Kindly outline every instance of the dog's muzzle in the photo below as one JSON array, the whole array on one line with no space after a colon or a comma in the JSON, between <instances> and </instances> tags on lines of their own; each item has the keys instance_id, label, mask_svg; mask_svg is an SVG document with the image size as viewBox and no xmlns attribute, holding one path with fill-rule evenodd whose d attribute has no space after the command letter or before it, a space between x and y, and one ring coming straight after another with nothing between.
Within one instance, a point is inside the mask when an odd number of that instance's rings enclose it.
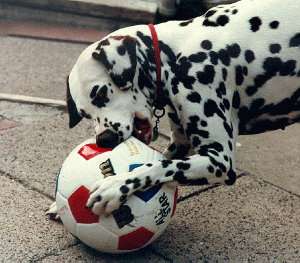
<instances>
[{"instance_id":1,"label":"dog's muzzle","mask_svg":"<svg viewBox=\"0 0 300 263\"><path fill-rule=\"evenodd\" d=\"M98 147L111 148L112 148L116 147L119 143L119 138L118 134L110 130L106 130L100 134L99 133L96 137L96 143Z\"/></svg>"}]
</instances>

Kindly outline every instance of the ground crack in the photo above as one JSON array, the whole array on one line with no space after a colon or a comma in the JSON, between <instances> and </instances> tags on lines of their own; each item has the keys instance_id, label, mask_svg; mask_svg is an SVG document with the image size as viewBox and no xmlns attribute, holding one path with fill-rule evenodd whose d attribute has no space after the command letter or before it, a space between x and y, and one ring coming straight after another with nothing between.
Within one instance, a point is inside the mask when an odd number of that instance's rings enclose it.
<instances>
[{"instance_id":1,"label":"ground crack","mask_svg":"<svg viewBox=\"0 0 300 263\"><path fill-rule=\"evenodd\" d=\"M39 262L47 258L52 256L56 256L60 254L61 252L69 249L70 248L77 246L79 243L79 241L78 241L73 244L68 245L64 247L47 252L43 255L40 256L36 255L32 256L32 258L28 261L31 263L35 262Z\"/></svg>"},{"instance_id":2,"label":"ground crack","mask_svg":"<svg viewBox=\"0 0 300 263\"><path fill-rule=\"evenodd\" d=\"M50 195L35 187L30 185L29 183L21 179L20 179L13 175L7 172L0 169L0 177L2 176L8 178L8 179L18 183L22 185L23 187L27 189L38 193L51 200L51 201L55 201L54 200L53 196Z\"/></svg>"}]
</instances>

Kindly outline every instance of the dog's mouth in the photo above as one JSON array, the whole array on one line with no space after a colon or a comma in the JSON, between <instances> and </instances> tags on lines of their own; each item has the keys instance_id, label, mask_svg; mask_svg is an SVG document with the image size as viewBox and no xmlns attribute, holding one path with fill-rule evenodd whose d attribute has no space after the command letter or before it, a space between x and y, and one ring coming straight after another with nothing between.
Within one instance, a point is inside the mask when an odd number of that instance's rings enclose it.
<instances>
[{"instance_id":1,"label":"dog's mouth","mask_svg":"<svg viewBox=\"0 0 300 263\"><path fill-rule=\"evenodd\" d=\"M152 136L152 126L148 118L142 118L135 115L134 119L133 130L133 136L135 137L146 144L150 144Z\"/></svg>"}]
</instances>

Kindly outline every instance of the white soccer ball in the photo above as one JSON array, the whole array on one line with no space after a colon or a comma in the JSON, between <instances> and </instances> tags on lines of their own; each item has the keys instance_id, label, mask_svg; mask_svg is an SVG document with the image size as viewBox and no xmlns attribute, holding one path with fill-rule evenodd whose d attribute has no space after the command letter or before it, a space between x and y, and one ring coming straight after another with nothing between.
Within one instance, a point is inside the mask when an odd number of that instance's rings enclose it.
<instances>
[{"instance_id":1,"label":"white soccer ball","mask_svg":"<svg viewBox=\"0 0 300 263\"><path fill-rule=\"evenodd\" d=\"M132 136L127 140L112 150L97 147L94 139L89 139L78 146L71 152L64 162L57 178L56 203L58 214L67 230L87 245L103 252L116 253L122 253L137 250L148 245L161 235L169 223L175 211L177 195L177 189L164 184L157 185L143 192L138 192L132 195L124 205L109 216L98 216L92 213L91 210L85 207L89 194L89 190L93 186L94 182L107 176L118 176L118 174L130 171L145 163L163 159L163 155L154 150Z\"/></svg>"}]
</instances>

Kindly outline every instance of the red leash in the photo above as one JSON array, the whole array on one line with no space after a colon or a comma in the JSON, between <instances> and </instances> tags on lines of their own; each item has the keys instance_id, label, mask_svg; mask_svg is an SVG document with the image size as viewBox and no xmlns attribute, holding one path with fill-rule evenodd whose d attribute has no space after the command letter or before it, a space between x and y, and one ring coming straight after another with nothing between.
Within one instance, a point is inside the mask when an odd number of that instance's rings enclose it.
<instances>
[{"instance_id":1,"label":"red leash","mask_svg":"<svg viewBox=\"0 0 300 263\"><path fill-rule=\"evenodd\" d=\"M154 51L154 56L156 67L156 88L153 106L154 106L154 110L153 113L156 118L155 124L153 128L153 136L152 140L155 141L158 137L159 133L158 129L159 125L159 119L164 116L165 112L164 106L167 104L164 101L164 96L163 91L161 87L161 66L160 51L158 37L155 28L156 27L152 24L148 24L151 33Z\"/></svg>"},{"instance_id":2,"label":"red leash","mask_svg":"<svg viewBox=\"0 0 300 263\"><path fill-rule=\"evenodd\" d=\"M154 57L156 65L156 83L157 87L156 88L156 94L158 94L160 89L161 77L161 67L160 54L160 50L159 46L157 33L153 24L148 24L148 26L150 30L152 38L153 45L154 51Z\"/></svg>"}]
</instances>

